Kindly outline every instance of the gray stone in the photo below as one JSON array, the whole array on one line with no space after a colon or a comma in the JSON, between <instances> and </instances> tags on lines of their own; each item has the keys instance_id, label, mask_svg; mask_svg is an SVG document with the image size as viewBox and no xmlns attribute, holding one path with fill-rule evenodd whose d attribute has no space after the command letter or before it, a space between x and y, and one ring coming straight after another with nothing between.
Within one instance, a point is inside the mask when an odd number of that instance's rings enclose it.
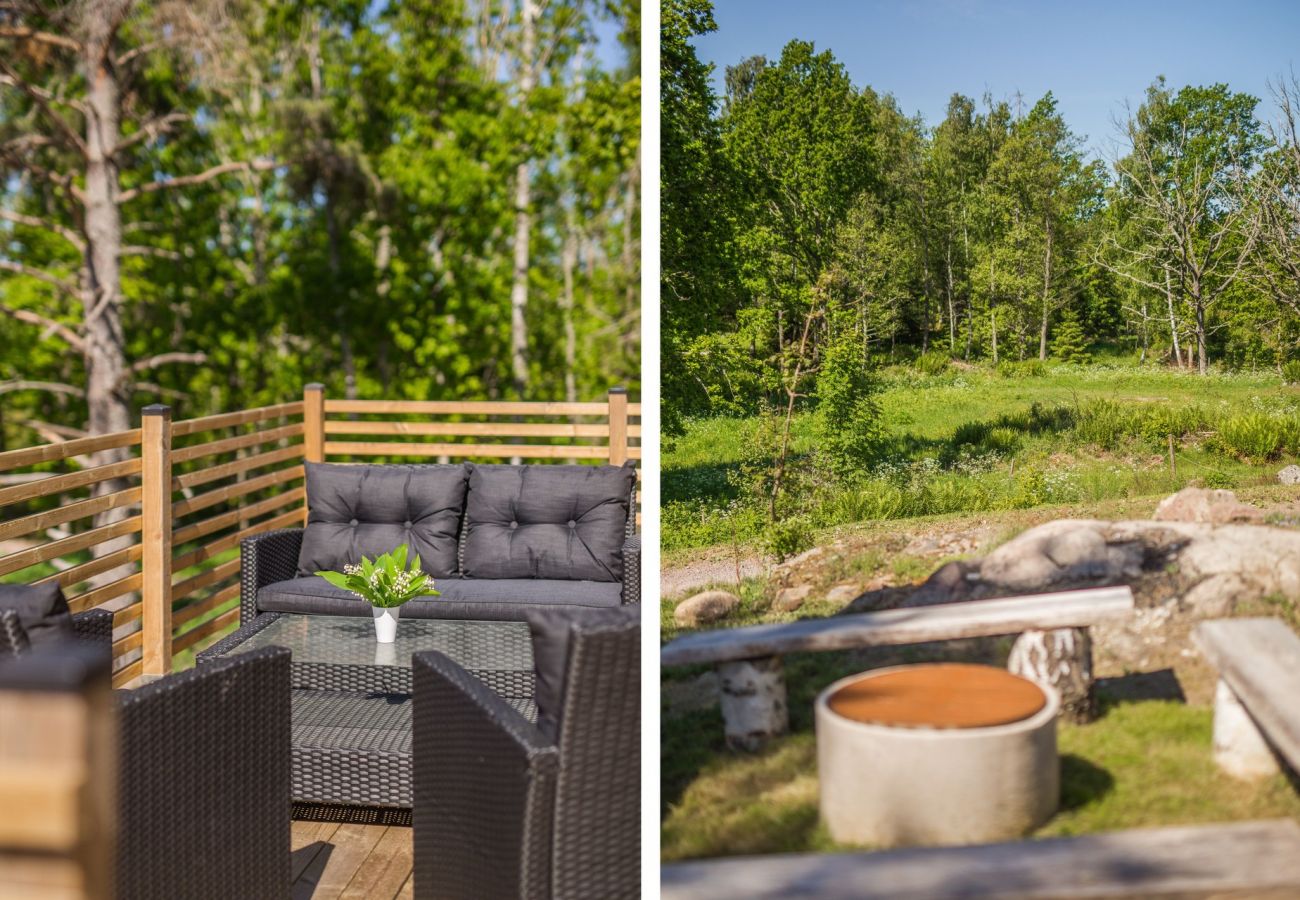
<instances>
[{"instance_id":1,"label":"gray stone","mask_svg":"<svg viewBox=\"0 0 1300 900\"><path fill-rule=\"evenodd\" d=\"M1282 469L1278 474L1278 481L1283 484L1290 485L1300 484L1300 466L1292 464Z\"/></svg>"},{"instance_id":2,"label":"gray stone","mask_svg":"<svg viewBox=\"0 0 1300 900\"><path fill-rule=\"evenodd\" d=\"M826 595L827 602L839 604L846 604L850 603L858 597L862 592L859 585L852 583L847 583L834 586Z\"/></svg>"},{"instance_id":3,"label":"gray stone","mask_svg":"<svg viewBox=\"0 0 1300 900\"><path fill-rule=\"evenodd\" d=\"M1158 521L1222 524L1257 521L1263 518L1262 511L1238 500L1235 494L1229 490L1188 487L1162 500L1152 517Z\"/></svg>"},{"instance_id":4,"label":"gray stone","mask_svg":"<svg viewBox=\"0 0 1300 900\"><path fill-rule=\"evenodd\" d=\"M799 585L781 589L777 594L772 604L774 610L782 612L793 612L798 610L803 604L811 593L813 588L809 585Z\"/></svg>"},{"instance_id":5,"label":"gray stone","mask_svg":"<svg viewBox=\"0 0 1300 900\"><path fill-rule=\"evenodd\" d=\"M696 594L680 602L676 607L674 613L674 620L677 625L683 627L690 627L717 622L727 617L739 606L740 598L730 592L718 590L711 590Z\"/></svg>"}]
</instances>

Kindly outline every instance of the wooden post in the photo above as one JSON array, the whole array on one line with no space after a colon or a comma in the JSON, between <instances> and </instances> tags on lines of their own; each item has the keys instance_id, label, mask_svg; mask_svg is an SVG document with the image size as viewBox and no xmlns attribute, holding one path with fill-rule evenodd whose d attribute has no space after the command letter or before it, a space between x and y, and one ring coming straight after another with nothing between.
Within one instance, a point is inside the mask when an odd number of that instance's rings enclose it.
<instances>
[{"instance_id":1,"label":"wooden post","mask_svg":"<svg viewBox=\"0 0 1300 900\"><path fill-rule=\"evenodd\" d=\"M721 710L724 720L727 747L753 752L760 749L774 737L787 733L789 725L787 695L781 658L775 657L725 662L718 666Z\"/></svg>"},{"instance_id":2,"label":"wooden post","mask_svg":"<svg viewBox=\"0 0 1300 900\"><path fill-rule=\"evenodd\" d=\"M304 461L309 462L323 462L325 458L324 451L324 386L319 383L311 383L304 386Z\"/></svg>"},{"instance_id":3,"label":"wooden post","mask_svg":"<svg viewBox=\"0 0 1300 900\"><path fill-rule=\"evenodd\" d=\"M614 387L608 393L609 447L609 465L621 466L628 459L628 408L627 391L625 387Z\"/></svg>"},{"instance_id":4,"label":"wooden post","mask_svg":"<svg viewBox=\"0 0 1300 900\"><path fill-rule=\"evenodd\" d=\"M1023 632L1013 645L1007 665L1009 671L1055 691L1060 695L1062 716L1071 721L1085 723L1094 719L1092 658L1090 637L1086 628L1064 628L1045 631L1033 630Z\"/></svg>"},{"instance_id":5,"label":"wooden post","mask_svg":"<svg viewBox=\"0 0 1300 900\"><path fill-rule=\"evenodd\" d=\"M143 661L142 675L164 675L172 670L172 490L171 441L171 409L165 405L150 405L142 410L141 442L142 460L141 536L142 546L142 599L141 616Z\"/></svg>"},{"instance_id":6,"label":"wooden post","mask_svg":"<svg viewBox=\"0 0 1300 900\"><path fill-rule=\"evenodd\" d=\"M112 900L116 823L117 740L109 655L86 647L66 644L48 650L62 655L55 673L49 661L30 656L7 663L0 677L0 723L20 723L21 727L0 728L0 855L0 897L20 897L35 900Z\"/></svg>"}]
</instances>

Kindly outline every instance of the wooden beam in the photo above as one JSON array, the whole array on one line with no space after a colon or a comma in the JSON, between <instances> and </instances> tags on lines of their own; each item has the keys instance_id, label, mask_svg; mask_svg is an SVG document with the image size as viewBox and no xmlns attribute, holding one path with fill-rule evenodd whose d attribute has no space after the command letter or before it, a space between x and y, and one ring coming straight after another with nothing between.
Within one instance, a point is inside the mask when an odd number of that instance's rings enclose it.
<instances>
[{"instance_id":1,"label":"wooden beam","mask_svg":"<svg viewBox=\"0 0 1300 900\"><path fill-rule=\"evenodd\" d=\"M38 545L0 558L0 575L8 574L38 563L61 557L82 550L111 539L138 532L141 527L141 516L136 515L121 521L89 530L66 538Z\"/></svg>"},{"instance_id":2,"label":"wooden beam","mask_svg":"<svg viewBox=\"0 0 1300 900\"><path fill-rule=\"evenodd\" d=\"M143 672L149 676L170 673L172 666L172 500L172 468L170 407L152 404L142 410L142 484L141 529L143 582L142 587Z\"/></svg>"},{"instance_id":3,"label":"wooden beam","mask_svg":"<svg viewBox=\"0 0 1300 900\"><path fill-rule=\"evenodd\" d=\"M628 458L628 403L626 387L614 387L608 392L608 416L609 434L608 459L610 465L621 466Z\"/></svg>"},{"instance_id":4,"label":"wooden beam","mask_svg":"<svg viewBox=\"0 0 1300 900\"><path fill-rule=\"evenodd\" d=\"M1296 705L1300 692L1300 638L1280 620L1275 618L1245 618L1202 622L1193 632L1195 642L1255 722L1270 744L1294 770L1300 771L1300 708Z\"/></svg>"},{"instance_id":5,"label":"wooden beam","mask_svg":"<svg viewBox=\"0 0 1300 900\"><path fill-rule=\"evenodd\" d=\"M319 383L305 384L303 398L304 462L325 462L324 424L327 405L324 393L324 385Z\"/></svg>"},{"instance_id":6,"label":"wooden beam","mask_svg":"<svg viewBox=\"0 0 1300 900\"><path fill-rule=\"evenodd\" d=\"M607 413L607 404L602 402L496 401L402 401L338 400L325 400L325 413L330 414L407 414L513 416L569 416L576 415L603 416Z\"/></svg>"},{"instance_id":7,"label":"wooden beam","mask_svg":"<svg viewBox=\"0 0 1300 900\"><path fill-rule=\"evenodd\" d=\"M377 455L401 457L405 456L420 457L447 456L457 458L560 458L605 459L608 452L606 447L567 445L440 443L405 443L394 441L390 442L326 442L325 454L330 457L345 455L372 456Z\"/></svg>"},{"instance_id":8,"label":"wooden beam","mask_svg":"<svg viewBox=\"0 0 1300 900\"><path fill-rule=\"evenodd\" d=\"M263 421L270 418L285 417L302 414L304 405L299 401L286 403L235 412L179 421L173 424L173 437L180 437L204 431L212 431L240 425Z\"/></svg>"},{"instance_id":9,"label":"wooden beam","mask_svg":"<svg viewBox=\"0 0 1300 900\"><path fill-rule=\"evenodd\" d=\"M188 462L193 460L293 437L303 434L304 426L300 422L271 429L262 430L215 441L192 445L172 452L173 461L177 463Z\"/></svg>"},{"instance_id":10,"label":"wooden beam","mask_svg":"<svg viewBox=\"0 0 1300 900\"><path fill-rule=\"evenodd\" d=\"M1300 824L1283 819L1218 825L1129 830L1084 836L972 846L898 850L870 853L784 854L671 864L660 870L662 900L722 900L726 898L858 898L862 900L953 900L994 896L1003 900L1042 900L1071 897L1104 898L1292 898L1300 895Z\"/></svg>"},{"instance_id":11,"label":"wooden beam","mask_svg":"<svg viewBox=\"0 0 1300 900\"><path fill-rule=\"evenodd\" d=\"M141 489L137 487L67 503L46 511L0 523L0 541L38 531L78 519L93 516L106 511L136 504L141 500Z\"/></svg>"},{"instance_id":12,"label":"wooden beam","mask_svg":"<svg viewBox=\"0 0 1300 900\"><path fill-rule=\"evenodd\" d=\"M27 483L0 488L0 506L65 492L105 480L130 476L140 472L141 462L137 457L119 462L58 475L49 475Z\"/></svg>"},{"instance_id":13,"label":"wooden beam","mask_svg":"<svg viewBox=\"0 0 1300 900\"><path fill-rule=\"evenodd\" d=\"M324 425L326 435L397 435L475 437L552 437L575 438L607 438L610 432L608 424L481 422L410 422L404 421L327 419Z\"/></svg>"},{"instance_id":14,"label":"wooden beam","mask_svg":"<svg viewBox=\"0 0 1300 900\"><path fill-rule=\"evenodd\" d=\"M137 445L142 437L139 428L129 431L79 438L59 443L42 445L0 453L0 472L45 462L55 461L105 450Z\"/></svg>"},{"instance_id":15,"label":"wooden beam","mask_svg":"<svg viewBox=\"0 0 1300 900\"><path fill-rule=\"evenodd\" d=\"M1124 586L835 616L793 622L700 632L681 637L661 648L661 665L670 666L761 658L801 651L826 651L1022 633L1027 630L1085 627L1126 617L1134 611L1131 589Z\"/></svg>"}]
</instances>

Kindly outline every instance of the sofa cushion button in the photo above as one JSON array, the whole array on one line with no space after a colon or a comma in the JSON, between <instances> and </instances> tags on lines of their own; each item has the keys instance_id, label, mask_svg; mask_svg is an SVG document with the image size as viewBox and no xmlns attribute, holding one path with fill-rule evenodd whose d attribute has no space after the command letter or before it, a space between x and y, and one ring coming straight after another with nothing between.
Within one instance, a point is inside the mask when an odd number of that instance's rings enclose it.
<instances>
[{"instance_id":1,"label":"sofa cushion button","mask_svg":"<svg viewBox=\"0 0 1300 900\"><path fill-rule=\"evenodd\" d=\"M410 520L406 520L403 524L405 528L410 529L412 526L412 521Z\"/></svg>"},{"instance_id":2,"label":"sofa cushion button","mask_svg":"<svg viewBox=\"0 0 1300 900\"><path fill-rule=\"evenodd\" d=\"M357 519L353 518L354 519L351 519L349 524L354 527L358 525L359 523Z\"/></svg>"},{"instance_id":3,"label":"sofa cushion button","mask_svg":"<svg viewBox=\"0 0 1300 900\"><path fill-rule=\"evenodd\" d=\"M518 527L518 522L516 521L512 521L508 524L511 529L514 529Z\"/></svg>"},{"instance_id":4,"label":"sofa cushion button","mask_svg":"<svg viewBox=\"0 0 1300 900\"><path fill-rule=\"evenodd\" d=\"M577 524L575 520L569 520L567 524L570 529L576 528L576 524Z\"/></svg>"}]
</instances>

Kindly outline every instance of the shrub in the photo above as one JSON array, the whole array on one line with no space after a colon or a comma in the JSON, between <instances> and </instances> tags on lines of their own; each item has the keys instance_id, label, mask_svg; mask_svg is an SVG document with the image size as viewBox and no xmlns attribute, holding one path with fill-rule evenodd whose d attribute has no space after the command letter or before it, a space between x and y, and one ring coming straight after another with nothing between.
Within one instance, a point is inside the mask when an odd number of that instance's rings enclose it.
<instances>
[{"instance_id":1,"label":"shrub","mask_svg":"<svg viewBox=\"0 0 1300 900\"><path fill-rule=\"evenodd\" d=\"M1075 314L1069 313L1064 318L1058 328L1052 346L1053 355L1065 362L1079 364L1088 364L1093 360L1089 350L1088 336Z\"/></svg>"},{"instance_id":2,"label":"shrub","mask_svg":"<svg viewBox=\"0 0 1300 900\"><path fill-rule=\"evenodd\" d=\"M812 547L815 540L808 520L802 516L793 516L784 520L773 523L766 528L763 538L764 549L779 561L784 561Z\"/></svg>"},{"instance_id":3,"label":"shrub","mask_svg":"<svg viewBox=\"0 0 1300 900\"><path fill-rule=\"evenodd\" d=\"M1282 367L1282 375L1284 383L1291 385L1296 384L1300 384L1300 360L1294 360L1286 362Z\"/></svg>"},{"instance_id":4,"label":"shrub","mask_svg":"<svg viewBox=\"0 0 1300 900\"><path fill-rule=\"evenodd\" d=\"M1075 433L1080 440L1108 450L1116 448L1123 438L1133 433L1134 423L1128 409L1113 401L1107 400L1097 400L1082 405L1077 412L1074 425Z\"/></svg>"},{"instance_id":5,"label":"shrub","mask_svg":"<svg viewBox=\"0 0 1300 900\"><path fill-rule=\"evenodd\" d=\"M1263 412L1254 412L1228 418L1221 423L1218 436L1219 444L1228 453L1242 457L1253 462L1264 461L1279 454L1288 436L1288 430L1281 419Z\"/></svg>"},{"instance_id":6,"label":"shrub","mask_svg":"<svg viewBox=\"0 0 1300 900\"><path fill-rule=\"evenodd\" d=\"M948 370L950 363L950 357L945 353L938 351L931 351L919 356L915 362L915 368L923 374L929 376L935 376L943 374Z\"/></svg>"},{"instance_id":7,"label":"shrub","mask_svg":"<svg viewBox=\"0 0 1300 900\"><path fill-rule=\"evenodd\" d=\"M1004 360L999 362L996 368L997 373L1000 377L1011 379L1042 377L1047 374L1046 365L1040 360L1034 359L1020 361Z\"/></svg>"}]
</instances>

